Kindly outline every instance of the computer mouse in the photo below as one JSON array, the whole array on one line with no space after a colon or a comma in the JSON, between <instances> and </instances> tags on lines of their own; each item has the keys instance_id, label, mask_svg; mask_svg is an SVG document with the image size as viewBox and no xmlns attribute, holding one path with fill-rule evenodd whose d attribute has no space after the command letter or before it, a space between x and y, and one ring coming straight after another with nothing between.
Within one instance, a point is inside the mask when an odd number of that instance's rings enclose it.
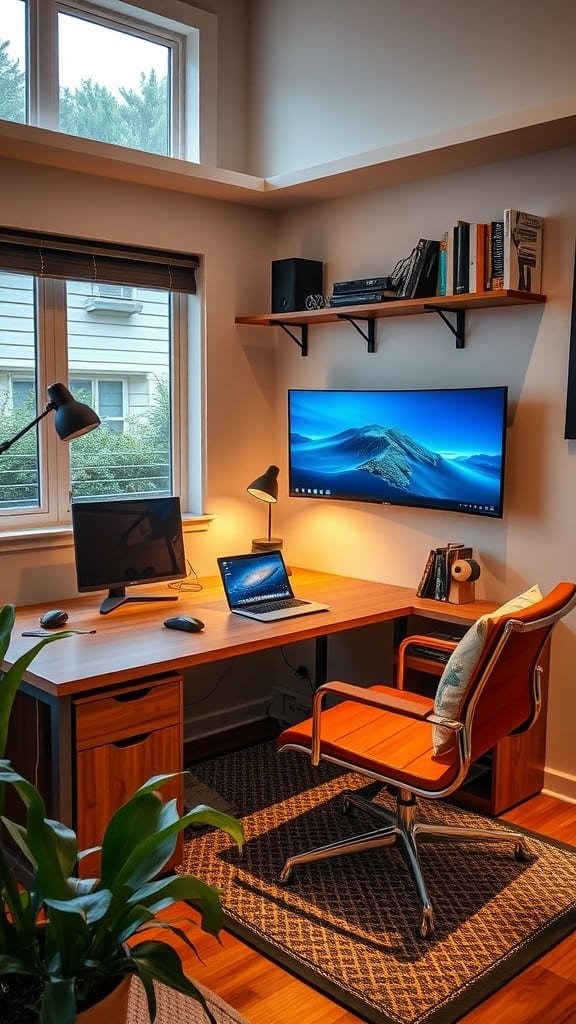
<instances>
[{"instance_id":1,"label":"computer mouse","mask_svg":"<svg viewBox=\"0 0 576 1024\"><path fill-rule=\"evenodd\" d=\"M47 629L59 628L65 624L68 620L68 613L61 609L54 609L43 613L39 619L41 626Z\"/></svg>"},{"instance_id":2,"label":"computer mouse","mask_svg":"<svg viewBox=\"0 0 576 1024\"><path fill-rule=\"evenodd\" d=\"M164 620L164 626L168 628L194 633L203 630L205 625L204 622L197 618L185 615L178 615Z\"/></svg>"}]
</instances>

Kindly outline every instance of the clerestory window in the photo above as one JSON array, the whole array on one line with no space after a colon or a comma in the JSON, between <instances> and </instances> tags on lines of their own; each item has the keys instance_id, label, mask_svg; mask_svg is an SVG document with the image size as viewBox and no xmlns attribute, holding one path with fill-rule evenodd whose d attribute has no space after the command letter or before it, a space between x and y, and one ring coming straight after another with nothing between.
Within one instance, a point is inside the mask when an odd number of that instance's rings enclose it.
<instances>
[{"instance_id":1,"label":"clerestory window","mask_svg":"<svg viewBox=\"0 0 576 1024\"><path fill-rule=\"evenodd\" d=\"M118 0L89 3L82 0L2 0L0 23L0 118L35 125L78 137L121 146L143 152L207 163L213 154L200 152L200 52L214 46L212 16L189 7L189 20L181 24L168 16L171 4L153 0L141 9Z\"/></svg>"}]
</instances>

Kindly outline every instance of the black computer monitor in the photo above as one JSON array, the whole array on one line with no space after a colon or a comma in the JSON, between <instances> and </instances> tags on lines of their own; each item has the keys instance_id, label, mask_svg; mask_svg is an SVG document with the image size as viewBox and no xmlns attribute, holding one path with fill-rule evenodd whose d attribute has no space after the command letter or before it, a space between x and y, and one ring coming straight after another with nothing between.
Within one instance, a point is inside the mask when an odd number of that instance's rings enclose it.
<instances>
[{"instance_id":1,"label":"black computer monitor","mask_svg":"<svg viewBox=\"0 0 576 1024\"><path fill-rule=\"evenodd\" d=\"M126 594L126 587L179 579L186 577L186 563L183 540L180 501L179 497L150 497L99 501L75 501L72 505L72 519L78 589L81 593L108 589L108 595L100 607L100 613L105 614L127 601L157 601L178 599L176 595Z\"/></svg>"}]
</instances>

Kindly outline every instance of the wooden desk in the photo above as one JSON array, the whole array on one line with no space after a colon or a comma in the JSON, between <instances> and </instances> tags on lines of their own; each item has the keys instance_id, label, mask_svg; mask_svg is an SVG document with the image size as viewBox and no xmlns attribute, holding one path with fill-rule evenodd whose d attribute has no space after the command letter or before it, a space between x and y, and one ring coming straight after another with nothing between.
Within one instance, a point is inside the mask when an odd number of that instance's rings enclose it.
<instances>
[{"instance_id":1,"label":"wooden desk","mask_svg":"<svg viewBox=\"0 0 576 1024\"><path fill-rule=\"evenodd\" d=\"M97 629L94 635L75 635L46 646L33 662L21 689L49 716L43 732L50 734L50 814L77 828L81 845L85 845L82 814L89 792L99 787L93 752L106 750L117 741L127 719L131 724L131 740L148 744L148 760L156 765L149 773L182 769L183 722L181 674L190 667L312 638L317 644L317 680L325 677L326 645L331 634L386 621L402 622L413 614L442 623L469 624L495 605L482 601L460 606L416 598L412 589L297 568L291 577L296 594L330 604L330 611L265 624L229 613L218 578L203 579L200 593L181 593L174 603L127 603L104 617L99 613L100 595L87 595L64 603L69 615L69 629ZM18 608L7 665L37 641L20 636L23 630L37 628L40 614L53 604ZM205 631L194 634L165 629L162 620L175 613L193 615L205 621ZM30 746L33 732L29 708L18 736L16 719L12 732L16 747ZM138 772L137 753L121 754L130 768L124 780L127 797ZM124 770L105 761L101 774ZM165 585L158 592L169 593Z\"/></svg>"}]
</instances>

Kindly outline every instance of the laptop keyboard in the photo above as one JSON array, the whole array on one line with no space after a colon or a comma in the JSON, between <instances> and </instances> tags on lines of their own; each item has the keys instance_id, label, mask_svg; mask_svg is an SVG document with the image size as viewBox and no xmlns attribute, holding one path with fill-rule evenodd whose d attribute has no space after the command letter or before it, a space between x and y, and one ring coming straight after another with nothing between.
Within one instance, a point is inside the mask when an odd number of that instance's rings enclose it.
<instances>
[{"instance_id":1,"label":"laptop keyboard","mask_svg":"<svg viewBox=\"0 0 576 1024\"><path fill-rule=\"evenodd\" d=\"M307 601L295 598L291 598L287 599L279 599L267 602L257 602L252 607L256 608L258 612L271 612L296 607L308 603Z\"/></svg>"}]
</instances>

